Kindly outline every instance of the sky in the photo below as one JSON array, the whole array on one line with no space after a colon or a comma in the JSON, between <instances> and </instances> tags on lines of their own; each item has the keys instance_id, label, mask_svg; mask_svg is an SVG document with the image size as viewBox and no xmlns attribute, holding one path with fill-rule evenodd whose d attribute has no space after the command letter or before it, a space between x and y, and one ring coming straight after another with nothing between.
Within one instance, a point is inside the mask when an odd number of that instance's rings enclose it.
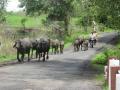
<instances>
[{"instance_id":1,"label":"sky","mask_svg":"<svg viewBox=\"0 0 120 90\"><path fill-rule=\"evenodd\" d=\"M22 10L22 9L17 6L21 3L17 0L8 0L8 3L6 9L7 11L11 11L16 12Z\"/></svg>"}]
</instances>

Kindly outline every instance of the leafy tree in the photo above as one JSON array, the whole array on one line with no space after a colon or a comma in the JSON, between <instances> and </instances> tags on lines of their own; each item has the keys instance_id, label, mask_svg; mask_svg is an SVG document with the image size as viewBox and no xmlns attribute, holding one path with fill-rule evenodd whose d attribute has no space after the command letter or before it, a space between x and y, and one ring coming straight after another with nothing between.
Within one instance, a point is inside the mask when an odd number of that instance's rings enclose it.
<instances>
[{"instance_id":1,"label":"leafy tree","mask_svg":"<svg viewBox=\"0 0 120 90\"><path fill-rule=\"evenodd\" d=\"M42 13L47 13L48 16L47 19L55 21L64 21L64 27L67 34L68 34L68 27L71 15L72 15L74 7L73 2L75 0L20 0L21 4L20 7L25 7L25 10L28 15L33 15L35 14L40 15Z\"/></svg>"},{"instance_id":2,"label":"leafy tree","mask_svg":"<svg viewBox=\"0 0 120 90\"><path fill-rule=\"evenodd\" d=\"M120 22L119 24L120 20L120 0L91 0L92 4L97 6L98 8L99 6L98 12L99 10L99 16L102 16L102 20L106 19L105 20L107 19L109 23L110 22L111 22L109 26L112 26L112 28L120 29Z\"/></svg>"},{"instance_id":3,"label":"leafy tree","mask_svg":"<svg viewBox=\"0 0 120 90\"><path fill-rule=\"evenodd\" d=\"M71 17L74 10L74 9L73 1L75 0L52 0L50 4L51 8L49 10L48 18L52 20L63 21L64 21L64 25L66 25L64 27L67 35L68 33L68 27L70 19L70 17Z\"/></svg>"},{"instance_id":4,"label":"leafy tree","mask_svg":"<svg viewBox=\"0 0 120 90\"><path fill-rule=\"evenodd\" d=\"M0 0L0 23L4 22L6 20L5 17L4 12L5 14L5 7L7 3L7 0Z\"/></svg>"},{"instance_id":5,"label":"leafy tree","mask_svg":"<svg viewBox=\"0 0 120 90\"><path fill-rule=\"evenodd\" d=\"M35 14L39 15L44 12L42 11L45 11L46 7L45 9L46 4L45 6L46 1L44 0L18 0L21 2L20 7L24 7L25 9L26 14L29 15L37 15Z\"/></svg>"}]
</instances>

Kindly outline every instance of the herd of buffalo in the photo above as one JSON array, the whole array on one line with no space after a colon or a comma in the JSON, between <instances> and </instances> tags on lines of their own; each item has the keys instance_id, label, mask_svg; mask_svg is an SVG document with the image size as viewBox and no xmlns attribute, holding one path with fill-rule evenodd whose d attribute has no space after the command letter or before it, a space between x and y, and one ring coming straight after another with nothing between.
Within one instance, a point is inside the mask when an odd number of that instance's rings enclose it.
<instances>
[{"instance_id":1,"label":"herd of buffalo","mask_svg":"<svg viewBox=\"0 0 120 90\"><path fill-rule=\"evenodd\" d=\"M26 53L28 56L28 60L29 62L31 57L32 59L33 55L34 51L35 51L36 58L39 58L39 62L41 57L43 57L43 61L46 61L44 60L49 59L49 53L50 49L51 49L53 53L57 54L58 53L63 53L64 45L64 41L60 41L56 39L55 40L42 38L38 39L30 40L29 38L26 38L22 39L16 40L14 46L13 44L13 48L16 48L17 50L17 58L19 62L23 62L24 61L24 57ZM32 52L31 54L30 56L30 52ZM21 54L21 59L20 57Z\"/></svg>"},{"instance_id":2,"label":"herd of buffalo","mask_svg":"<svg viewBox=\"0 0 120 90\"><path fill-rule=\"evenodd\" d=\"M43 63L46 59L49 59L49 51L50 51L55 54L60 53L62 54L63 53L64 45L64 41L61 40L61 41L57 39L53 40L54 39L39 38L41 39L32 39L32 40L28 38L26 38L22 39L16 40L14 46L13 44L13 48L16 48L17 50L17 56L18 62L22 62L24 61L24 57L26 53L28 56L28 61L30 61L31 57L32 59L35 51L35 57L38 58L39 62L42 56L43 59ZM80 49L84 51L87 50L88 50L88 49L89 44L92 49L94 47L92 46L96 43L95 40L85 39L81 38L77 38L73 41L74 51L79 51ZM20 56L21 54L21 58Z\"/></svg>"},{"instance_id":3,"label":"herd of buffalo","mask_svg":"<svg viewBox=\"0 0 120 90\"><path fill-rule=\"evenodd\" d=\"M79 51L80 50L84 51L88 50L89 45L92 49L93 47L96 43L96 39L92 40L91 38L87 39L81 38L77 37L79 38L76 38L73 44L74 46L74 51Z\"/></svg>"}]
</instances>

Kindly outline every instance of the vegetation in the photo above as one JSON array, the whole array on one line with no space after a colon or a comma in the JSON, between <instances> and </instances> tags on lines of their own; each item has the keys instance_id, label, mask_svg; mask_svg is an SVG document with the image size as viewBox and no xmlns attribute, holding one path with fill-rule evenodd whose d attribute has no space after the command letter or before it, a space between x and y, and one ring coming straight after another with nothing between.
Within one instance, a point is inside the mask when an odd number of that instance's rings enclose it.
<instances>
[{"instance_id":1,"label":"vegetation","mask_svg":"<svg viewBox=\"0 0 120 90\"><path fill-rule=\"evenodd\" d=\"M97 11L98 15L103 23L104 20L104 24L108 25L108 26L113 28L120 29L120 23L119 25L120 17L120 1L118 0L112 1L114 0L89 0L93 2L91 3L97 7Z\"/></svg>"},{"instance_id":2,"label":"vegetation","mask_svg":"<svg viewBox=\"0 0 120 90\"><path fill-rule=\"evenodd\" d=\"M104 66L107 65L108 59L113 57L116 58L120 59L120 43L119 39L120 41L119 35L117 39L116 37L117 40L115 42L115 46L111 47L113 48L108 48L104 49L104 51L100 53L99 53L94 57L92 61L92 65L95 69L100 71L102 73L98 75L97 78L99 80L103 82L104 82L103 85L103 90L108 90L108 85L104 78L103 69L104 71Z\"/></svg>"},{"instance_id":3,"label":"vegetation","mask_svg":"<svg viewBox=\"0 0 120 90\"><path fill-rule=\"evenodd\" d=\"M36 17L25 16L24 14L14 13L10 12L12 13L8 13L6 16L6 23L8 26L15 27L22 27L21 21L22 19L26 19L27 21L25 23L26 28L33 28L37 27L38 28L42 26L42 21L45 19L46 15L43 15Z\"/></svg>"},{"instance_id":4,"label":"vegetation","mask_svg":"<svg viewBox=\"0 0 120 90\"><path fill-rule=\"evenodd\" d=\"M15 13L11 12L7 12L5 11L5 7L7 3L7 0L0 0L0 42L2 42L2 44L0 50L0 62L6 62L4 61L14 60L16 57L16 52L14 48L13 50L13 44L15 40L20 38L27 37L33 38L44 37L49 37L55 39L61 39L65 41L65 48L71 45L73 41L74 41L76 37L83 37L87 38L89 33L93 30L93 21L95 21L98 28L97 30L101 32L107 31L119 30L120 28L120 22L119 24L120 18L120 1L118 0L19 0L21 4L20 7L24 7L24 11ZM102 53L98 53L93 59L92 63L94 67L98 70L102 72L103 70L103 66L107 64L107 60L111 57L115 57L120 58L120 42L118 42L118 44L113 49L109 48L105 49ZM26 34L21 33L22 29L27 30L32 30L32 31ZM102 80L104 81L103 74L97 76ZM103 90L107 90L107 85L105 82L104 87L106 88Z\"/></svg>"},{"instance_id":5,"label":"vegetation","mask_svg":"<svg viewBox=\"0 0 120 90\"><path fill-rule=\"evenodd\" d=\"M3 18L0 20L6 21L5 23L1 22L3 24L0 29L0 40L2 43L2 47L0 51L0 59L4 60L7 58L15 58L15 51L12 47L13 44L15 40L20 38L27 37L34 38L42 36L53 38L63 39L65 42L65 47L67 47L72 44L73 40L77 37L88 37L88 35L93 29L92 21L95 20L100 31L112 31L108 25L105 17L109 18L108 14L107 16L100 13L104 13L102 12L98 12L101 7L102 10L102 8L97 2L99 1L95 0L91 1L92 0L19 0L21 3L20 7L25 7L25 12L19 12L15 13L11 12L7 12L5 11L5 7L7 3L7 0L2 0L2 2L0 2L0 18ZM33 31L24 35L19 31L23 29L32 29ZM95 57L95 62L105 64L104 59L101 63L100 59L100 55L98 55L96 59ZM56 33L55 29L56 30L60 31ZM98 16L102 15L101 16L101 17ZM59 33L61 32L62 34ZM5 56L7 55L8 57ZM96 60L99 59L98 61ZM8 37L9 35L9 39Z\"/></svg>"},{"instance_id":6,"label":"vegetation","mask_svg":"<svg viewBox=\"0 0 120 90\"><path fill-rule=\"evenodd\" d=\"M92 62L94 63L92 64L97 64L106 65L107 63L107 61L108 59L113 57L116 58L120 59L120 52L119 48L120 42L117 46L119 47L110 49L109 48L104 51L103 52L98 54L94 57Z\"/></svg>"},{"instance_id":7,"label":"vegetation","mask_svg":"<svg viewBox=\"0 0 120 90\"><path fill-rule=\"evenodd\" d=\"M99 55L98 53L94 59L93 58L93 63L98 64L100 64L105 65L107 62L107 56L103 53L99 53Z\"/></svg>"},{"instance_id":8,"label":"vegetation","mask_svg":"<svg viewBox=\"0 0 120 90\"><path fill-rule=\"evenodd\" d=\"M41 0L36 0L38 1L34 0L31 1L27 0L20 0L21 4L21 7L25 7L26 11L26 14L31 15L37 15L35 14L40 15L42 13L47 13L47 16L48 20L60 21L64 21L64 26L65 30L67 33L68 35L68 26L70 19L70 17L73 11L74 11L73 8L74 6L73 1L75 0L45 0L47 1Z\"/></svg>"},{"instance_id":9,"label":"vegetation","mask_svg":"<svg viewBox=\"0 0 120 90\"><path fill-rule=\"evenodd\" d=\"M7 0L0 0L0 23L6 22L5 21L5 7L7 3Z\"/></svg>"}]
</instances>

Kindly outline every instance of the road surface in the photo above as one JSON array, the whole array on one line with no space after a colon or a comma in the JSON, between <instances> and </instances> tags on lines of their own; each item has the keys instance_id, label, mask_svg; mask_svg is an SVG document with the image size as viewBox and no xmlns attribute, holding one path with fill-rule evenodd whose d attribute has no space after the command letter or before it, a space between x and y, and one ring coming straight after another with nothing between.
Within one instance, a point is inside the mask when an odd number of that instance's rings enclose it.
<instances>
[{"instance_id":1,"label":"road surface","mask_svg":"<svg viewBox=\"0 0 120 90\"><path fill-rule=\"evenodd\" d=\"M51 55L49 60L46 62L39 62L35 61L27 62L22 64L18 64L1 67L0 68L0 90L102 90L100 82L95 80L95 75L97 75L99 71L94 71L90 66L90 61L93 56L99 51L101 50L103 46L107 45L109 41L113 40L112 39L115 35L115 33L107 33L103 34L102 35L98 43L97 44L93 49L91 48L90 47L88 51L85 51L73 52L73 48L71 48L68 50L63 53L65 54L59 55Z\"/></svg>"}]
</instances>

